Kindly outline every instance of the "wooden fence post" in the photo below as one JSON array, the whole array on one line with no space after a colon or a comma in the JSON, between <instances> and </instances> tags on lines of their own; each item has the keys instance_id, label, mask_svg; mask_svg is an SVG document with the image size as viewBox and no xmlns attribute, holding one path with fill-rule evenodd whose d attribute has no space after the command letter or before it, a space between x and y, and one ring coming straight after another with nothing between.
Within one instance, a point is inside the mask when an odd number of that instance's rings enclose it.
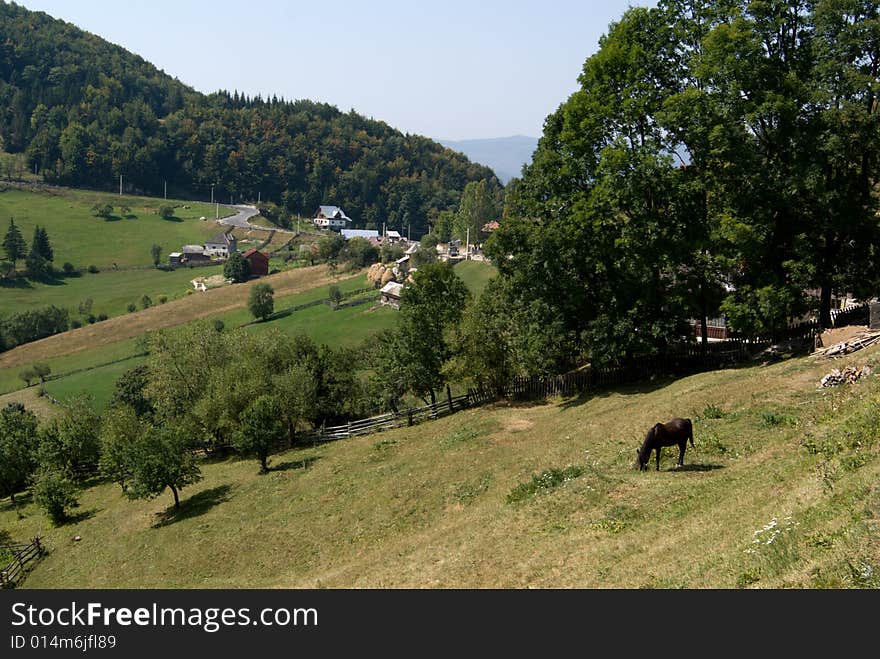
<instances>
[{"instance_id":1,"label":"wooden fence post","mask_svg":"<svg viewBox=\"0 0 880 659\"><path fill-rule=\"evenodd\" d=\"M448 404L450 414L454 413L454 408L451 393L450 384L446 384L446 389Z\"/></svg>"}]
</instances>

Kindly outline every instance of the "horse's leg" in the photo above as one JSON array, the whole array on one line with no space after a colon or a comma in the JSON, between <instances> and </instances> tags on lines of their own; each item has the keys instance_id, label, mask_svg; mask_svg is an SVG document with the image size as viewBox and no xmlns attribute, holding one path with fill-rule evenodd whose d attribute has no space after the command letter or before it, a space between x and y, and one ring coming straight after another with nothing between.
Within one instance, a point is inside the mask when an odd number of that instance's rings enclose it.
<instances>
[{"instance_id":1,"label":"horse's leg","mask_svg":"<svg viewBox=\"0 0 880 659\"><path fill-rule=\"evenodd\" d=\"M686 440L679 444L679 448L680 452L678 462L678 466L681 467L683 466L683 459L686 449L686 444L687 444Z\"/></svg>"},{"instance_id":2,"label":"horse's leg","mask_svg":"<svg viewBox=\"0 0 880 659\"><path fill-rule=\"evenodd\" d=\"M656 450L656 470L659 471L660 469L660 463L661 451L662 447L657 445Z\"/></svg>"}]
</instances>

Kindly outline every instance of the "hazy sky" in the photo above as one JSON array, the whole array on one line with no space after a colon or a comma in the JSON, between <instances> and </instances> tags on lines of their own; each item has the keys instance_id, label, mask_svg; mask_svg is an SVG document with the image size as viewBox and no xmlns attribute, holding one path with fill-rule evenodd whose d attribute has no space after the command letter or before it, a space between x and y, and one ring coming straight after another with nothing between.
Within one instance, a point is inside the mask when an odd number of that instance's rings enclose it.
<instances>
[{"instance_id":1,"label":"hazy sky","mask_svg":"<svg viewBox=\"0 0 880 659\"><path fill-rule=\"evenodd\" d=\"M655 6L656 0L443 0L432 2L377 0L366 2L327 0L219 0L200 2L184 0L17 0L20 5L63 19L134 52L199 91L210 92L222 88L269 96L322 101L382 120L403 131L445 140L522 135L541 136L544 118L576 89L576 80L585 59L596 50L599 38L630 5Z\"/></svg>"}]
</instances>

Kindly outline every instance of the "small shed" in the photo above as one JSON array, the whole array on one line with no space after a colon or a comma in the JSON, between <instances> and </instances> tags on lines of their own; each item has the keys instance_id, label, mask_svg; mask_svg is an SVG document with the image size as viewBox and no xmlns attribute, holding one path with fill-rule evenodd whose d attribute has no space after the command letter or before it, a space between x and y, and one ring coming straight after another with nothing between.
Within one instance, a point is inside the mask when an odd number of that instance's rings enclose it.
<instances>
[{"instance_id":1,"label":"small shed","mask_svg":"<svg viewBox=\"0 0 880 659\"><path fill-rule=\"evenodd\" d=\"M251 274L257 276L264 276L269 274L269 257L265 254L255 249L250 249L243 253L243 257L250 265Z\"/></svg>"},{"instance_id":2,"label":"small shed","mask_svg":"<svg viewBox=\"0 0 880 659\"><path fill-rule=\"evenodd\" d=\"M182 253L180 252L174 252L169 254L169 264L172 266L176 266L181 265Z\"/></svg>"},{"instance_id":3,"label":"small shed","mask_svg":"<svg viewBox=\"0 0 880 659\"><path fill-rule=\"evenodd\" d=\"M403 288L402 284L392 281L385 284L380 291L381 295L380 300L381 304L390 306L396 309L400 309L400 300Z\"/></svg>"}]
</instances>

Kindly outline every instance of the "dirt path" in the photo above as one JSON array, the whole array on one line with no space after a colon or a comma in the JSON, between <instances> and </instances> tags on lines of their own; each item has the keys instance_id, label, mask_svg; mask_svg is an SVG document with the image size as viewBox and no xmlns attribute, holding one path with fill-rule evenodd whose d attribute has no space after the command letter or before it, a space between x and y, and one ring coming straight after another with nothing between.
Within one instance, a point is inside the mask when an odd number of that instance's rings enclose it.
<instances>
[{"instance_id":1,"label":"dirt path","mask_svg":"<svg viewBox=\"0 0 880 659\"><path fill-rule=\"evenodd\" d=\"M139 336L148 331L170 327L241 308L246 306L250 290L258 281L268 283L273 287L276 297L294 294L338 281L343 277L329 275L325 265L290 270L243 284L231 285L198 293L164 304L76 329L23 345L0 355L0 368L11 368L32 363L39 360L71 354ZM349 272L345 277L353 276Z\"/></svg>"}]
</instances>

